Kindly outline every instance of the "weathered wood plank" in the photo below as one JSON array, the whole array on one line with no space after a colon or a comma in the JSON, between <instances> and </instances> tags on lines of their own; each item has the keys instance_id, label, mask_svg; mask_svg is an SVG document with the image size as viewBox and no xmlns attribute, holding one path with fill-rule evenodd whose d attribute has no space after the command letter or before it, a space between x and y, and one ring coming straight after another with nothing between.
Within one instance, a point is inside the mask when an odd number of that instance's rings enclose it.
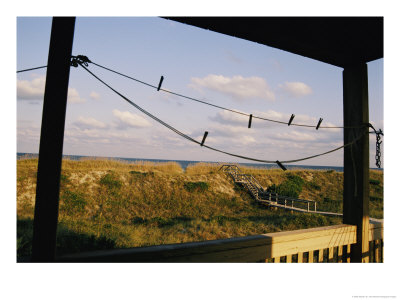
<instances>
[{"instance_id":1,"label":"weathered wood plank","mask_svg":"<svg viewBox=\"0 0 400 300\"><path fill-rule=\"evenodd\" d=\"M328 262L334 262L333 256L334 252L334 248L333 247L329 247L331 248L328 248Z\"/></svg>"},{"instance_id":2,"label":"weathered wood plank","mask_svg":"<svg viewBox=\"0 0 400 300\"><path fill-rule=\"evenodd\" d=\"M318 263L322 263L323 261L323 251L324 253L323 249L319 249L318 252Z\"/></svg>"},{"instance_id":3,"label":"weathered wood plank","mask_svg":"<svg viewBox=\"0 0 400 300\"><path fill-rule=\"evenodd\" d=\"M303 252L299 252L301 253L298 253L298 257L297 262L299 263L303 263Z\"/></svg>"},{"instance_id":4,"label":"weathered wood plank","mask_svg":"<svg viewBox=\"0 0 400 300\"><path fill-rule=\"evenodd\" d=\"M378 240L383 239L384 231L384 226L383 222L379 223L375 223L369 224L369 241Z\"/></svg>"},{"instance_id":5,"label":"weathered wood plank","mask_svg":"<svg viewBox=\"0 0 400 300\"><path fill-rule=\"evenodd\" d=\"M345 261L346 263L350 263L351 259L351 247L350 245L346 245L346 250L345 254L346 252Z\"/></svg>"},{"instance_id":6,"label":"weathered wood plank","mask_svg":"<svg viewBox=\"0 0 400 300\"><path fill-rule=\"evenodd\" d=\"M374 246L374 262L380 262L379 256L380 240L375 240L374 242L373 240Z\"/></svg>"},{"instance_id":7,"label":"weathered wood plank","mask_svg":"<svg viewBox=\"0 0 400 300\"><path fill-rule=\"evenodd\" d=\"M343 256L343 246L339 246L338 249L338 263L342 263L344 259Z\"/></svg>"},{"instance_id":8,"label":"weathered wood plank","mask_svg":"<svg viewBox=\"0 0 400 300\"><path fill-rule=\"evenodd\" d=\"M314 261L314 251L309 251L308 254L308 263L313 263Z\"/></svg>"},{"instance_id":9,"label":"weathered wood plank","mask_svg":"<svg viewBox=\"0 0 400 300\"><path fill-rule=\"evenodd\" d=\"M353 243L355 238L355 226L341 225L332 226L286 232L281 232L255 236L212 241L157 246L127 249L122 249L106 251L99 251L77 255L69 255L59 258L59 260L71 261L85 259L91 261L191 261L258 261L273 257L277 257L312 250L331 245Z\"/></svg>"},{"instance_id":10,"label":"weathered wood plank","mask_svg":"<svg viewBox=\"0 0 400 300\"><path fill-rule=\"evenodd\" d=\"M349 245L355 243L356 235L356 230L355 226L347 225L335 225L333 226L323 227L285 232L280 232L262 235L211 241L156 246L139 248L98 251L87 253L68 255L58 258L58 261L78 261L143 262L147 261L160 262L166 261L175 262L255 262L273 258L278 258L299 253L299 259L304 260L301 256L304 251L309 253L309 262L313 262L313 251L319 249L339 247L339 260L347 260L351 256L346 252L344 256L342 245ZM347 246L347 252L351 248ZM375 227L370 230L376 231Z\"/></svg>"}]
</instances>

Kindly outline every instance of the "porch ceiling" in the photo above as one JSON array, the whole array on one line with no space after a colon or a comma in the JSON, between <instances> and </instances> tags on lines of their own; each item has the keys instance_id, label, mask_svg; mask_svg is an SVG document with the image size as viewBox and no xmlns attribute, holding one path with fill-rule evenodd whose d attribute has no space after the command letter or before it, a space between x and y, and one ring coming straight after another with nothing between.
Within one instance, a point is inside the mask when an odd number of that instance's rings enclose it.
<instances>
[{"instance_id":1,"label":"porch ceiling","mask_svg":"<svg viewBox=\"0 0 400 300\"><path fill-rule=\"evenodd\" d=\"M383 17L164 17L167 19L206 29L280 49L314 59L340 67L344 67L383 58Z\"/></svg>"}]
</instances>

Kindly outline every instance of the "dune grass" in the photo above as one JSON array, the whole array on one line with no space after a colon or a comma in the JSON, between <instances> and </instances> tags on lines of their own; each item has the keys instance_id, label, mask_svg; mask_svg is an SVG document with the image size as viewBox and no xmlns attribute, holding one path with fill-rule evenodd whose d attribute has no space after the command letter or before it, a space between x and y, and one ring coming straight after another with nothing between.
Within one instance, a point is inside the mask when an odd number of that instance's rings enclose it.
<instances>
[{"instance_id":1,"label":"dune grass","mask_svg":"<svg viewBox=\"0 0 400 300\"><path fill-rule=\"evenodd\" d=\"M273 211L255 203L246 191L234 185L230 178L219 170L220 165L201 163L189 166L184 173L179 164L173 162L163 163L140 162L132 163L121 161L98 159L85 161L63 160L60 190L60 202L57 250L59 254L101 249L134 247L208 240L244 236L279 231L330 225L341 223L341 218L299 213L292 213L281 210ZM292 181L301 182L301 189L297 189L300 198L316 200L319 208L332 211L341 211L343 174L336 172L301 170L287 171L243 168L244 172L253 174L265 188L272 185L291 186ZM37 159L29 159L17 160L17 242L18 256L30 255L32 227L36 183ZM383 214L383 173L371 170L371 199L370 206L371 216L380 218Z\"/></svg>"}]
</instances>

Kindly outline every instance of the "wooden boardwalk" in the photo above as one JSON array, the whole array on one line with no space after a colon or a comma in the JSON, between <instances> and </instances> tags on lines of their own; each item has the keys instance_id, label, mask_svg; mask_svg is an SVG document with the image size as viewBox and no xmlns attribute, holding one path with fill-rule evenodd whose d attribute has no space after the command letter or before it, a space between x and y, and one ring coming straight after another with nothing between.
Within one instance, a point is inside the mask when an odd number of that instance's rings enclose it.
<instances>
[{"instance_id":1,"label":"wooden boardwalk","mask_svg":"<svg viewBox=\"0 0 400 300\"><path fill-rule=\"evenodd\" d=\"M317 211L317 205L316 201L312 200L308 200L300 199L279 195L275 193L268 192L257 180L253 175L247 174L242 173L240 169L236 165L228 164L223 166L219 169L227 174L233 179L235 183L240 185L246 188L251 195L257 202L265 205L269 207L273 207L280 208L287 210L300 212L307 213L314 213L329 216L342 216L342 213L338 213L321 211Z\"/></svg>"}]
</instances>

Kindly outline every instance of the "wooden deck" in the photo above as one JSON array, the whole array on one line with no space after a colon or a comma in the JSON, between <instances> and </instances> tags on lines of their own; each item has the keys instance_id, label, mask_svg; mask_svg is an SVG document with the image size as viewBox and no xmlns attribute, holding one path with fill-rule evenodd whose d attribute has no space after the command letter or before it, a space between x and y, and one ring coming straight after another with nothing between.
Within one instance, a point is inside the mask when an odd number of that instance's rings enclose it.
<instances>
[{"instance_id":1,"label":"wooden deck","mask_svg":"<svg viewBox=\"0 0 400 300\"><path fill-rule=\"evenodd\" d=\"M67 255L57 258L57 262L276 262L296 263L334 262L341 263L350 262L351 245L356 244L356 225L335 225L331 226L281 232L251 236L217 240L136 248L98 251ZM383 223L370 224L369 233L370 251L364 254L369 257L369 262L383 262Z\"/></svg>"}]
</instances>

